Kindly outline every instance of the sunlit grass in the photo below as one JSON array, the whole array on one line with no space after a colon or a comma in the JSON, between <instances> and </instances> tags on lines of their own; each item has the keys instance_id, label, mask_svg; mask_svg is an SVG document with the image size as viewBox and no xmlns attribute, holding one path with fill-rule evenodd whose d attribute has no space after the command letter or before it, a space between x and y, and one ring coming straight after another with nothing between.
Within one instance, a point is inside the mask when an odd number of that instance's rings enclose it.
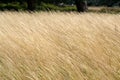
<instances>
[{"instance_id":1,"label":"sunlit grass","mask_svg":"<svg viewBox=\"0 0 120 80\"><path fill-rule=\"evenodd\" d=\"M0 12L0 80L120 80L120 15L110 14L104 14L86 13L82 14L74 13L68 13L52 12L46 13L48 12L32 13L33 14L29 13L20 12L22 13L14 12Z\"/></svg>"}]
</instances>

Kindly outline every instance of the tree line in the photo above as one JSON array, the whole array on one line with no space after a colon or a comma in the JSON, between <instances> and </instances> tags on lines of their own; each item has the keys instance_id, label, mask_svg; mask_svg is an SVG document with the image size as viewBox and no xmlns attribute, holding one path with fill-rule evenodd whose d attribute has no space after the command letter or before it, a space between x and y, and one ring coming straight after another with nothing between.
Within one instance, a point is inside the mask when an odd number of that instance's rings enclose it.
<instances>
[{"instance_id":1,"label":"tree line","mask_svg":"<svg viewBox=\"0 0 120 80\"><path fill-rule=\"evenodd\" d=\"M110 6L114 3L118 2L120 0L1 0L0 2L3 3L20 2L18 3L23 4L25 1L27 4L27 9L30 11L34 11L36 7L36 5L41 5L42 2L46 3L57 4L62 3L69 4L73 4L71 3L75 4L78 12L83 12L87 10L87 2L89 6L90 5L92 4L93 5L97 5L97 6L101 5L105 5Z\"/></svg>"},{"instance_id":2,"label":"tree line","mask_svg":"<svg viewBox=\"0 0 120 80\"><path fill-rule=\"evenodd\" d=\"M40 3L42 2L56 4L60 3L64 2L62 3L67 3L72 2L70 3L75 2L77 9L78 12L83 12L87 10L87 5L85 1L86 0L2 0L0 1L5 3L14 2L20 2L22 4L24 2L28 3L27 4L27 9L30 11L34 11L36 7L36 5L40 4L38 5L42 4Z\"/></svg>"}]
</instances>

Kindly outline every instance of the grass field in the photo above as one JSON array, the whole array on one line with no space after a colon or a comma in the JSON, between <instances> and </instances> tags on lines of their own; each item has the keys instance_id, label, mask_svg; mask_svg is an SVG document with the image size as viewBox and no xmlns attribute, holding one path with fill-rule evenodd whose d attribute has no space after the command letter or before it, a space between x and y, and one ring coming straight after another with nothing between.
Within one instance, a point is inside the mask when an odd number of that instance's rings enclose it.
<instances>
[{"instance_id":1,"label":"grass field","mask_svg":"<svg viewBox=\"0 0 120 80\"><path fill-rule=\"evenodd\" d=\"M17 13L19 12L0 12L0 80L120 80L120 15L118 14L108 14L86 13L82 14L74 13L70 13L52 12L46 13L48 12L31 13L23 12Z\"/></svg>"}]
</instances>

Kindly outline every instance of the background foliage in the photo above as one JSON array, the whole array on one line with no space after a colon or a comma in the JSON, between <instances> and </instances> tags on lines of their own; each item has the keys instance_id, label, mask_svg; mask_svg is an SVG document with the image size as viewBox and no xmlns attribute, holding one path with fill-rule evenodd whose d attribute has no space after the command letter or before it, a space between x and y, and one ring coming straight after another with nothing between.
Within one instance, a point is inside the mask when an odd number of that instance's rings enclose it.
<instances>
[{"instance_id":1,"label":"background foliage","mask_svg":"<svg viewBox=\"0 0 120 80\"><path fill-rule=\"evenodd\" d=\"M37 0L36 9L37 10L53 10L57 11L55 10L64 11L75 11L76 9L75 5L74 7L75 1L76 0ZM27 5L26 1L28 0L0 0L0 10L26 10L27 9ZM88 4L88 6L103 6L112 7L116 5L120 6L120 1L118 0L86 0Z\"/></svg>"}]
</instances>

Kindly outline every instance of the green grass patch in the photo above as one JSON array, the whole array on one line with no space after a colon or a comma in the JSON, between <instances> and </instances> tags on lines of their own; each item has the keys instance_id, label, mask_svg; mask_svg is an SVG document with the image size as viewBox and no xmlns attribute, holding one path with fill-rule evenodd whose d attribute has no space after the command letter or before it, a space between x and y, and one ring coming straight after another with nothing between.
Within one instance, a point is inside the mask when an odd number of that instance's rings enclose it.
<instances>
[{"instance_id":1,"label":"green grass patch","mask_svg":"<svg viewBox=\"0 0 120 80\"><path fill-rule=\"evenodd\" d=\"M65 6L61 7L53 4L45 3L41 3L41 5L38 5L36 8L38 12L39 10L46 11L76 11L76 7L74 6Z\"/></svg>"},{"instance_id":2,"label":"green grass patch","mask_svg":"<svg viewBox=\"0 0 120 80\"><path fill-rule=\"evenodd\" d=\"M5 3L7 4L3 3L0 3L0 10L4 10L2 11L7 10L16 10L17 11L22 10L26 10L27 6L26 3L20 4L19 2L15 2L13 3Z\"/></svg>"}]
</instances>

